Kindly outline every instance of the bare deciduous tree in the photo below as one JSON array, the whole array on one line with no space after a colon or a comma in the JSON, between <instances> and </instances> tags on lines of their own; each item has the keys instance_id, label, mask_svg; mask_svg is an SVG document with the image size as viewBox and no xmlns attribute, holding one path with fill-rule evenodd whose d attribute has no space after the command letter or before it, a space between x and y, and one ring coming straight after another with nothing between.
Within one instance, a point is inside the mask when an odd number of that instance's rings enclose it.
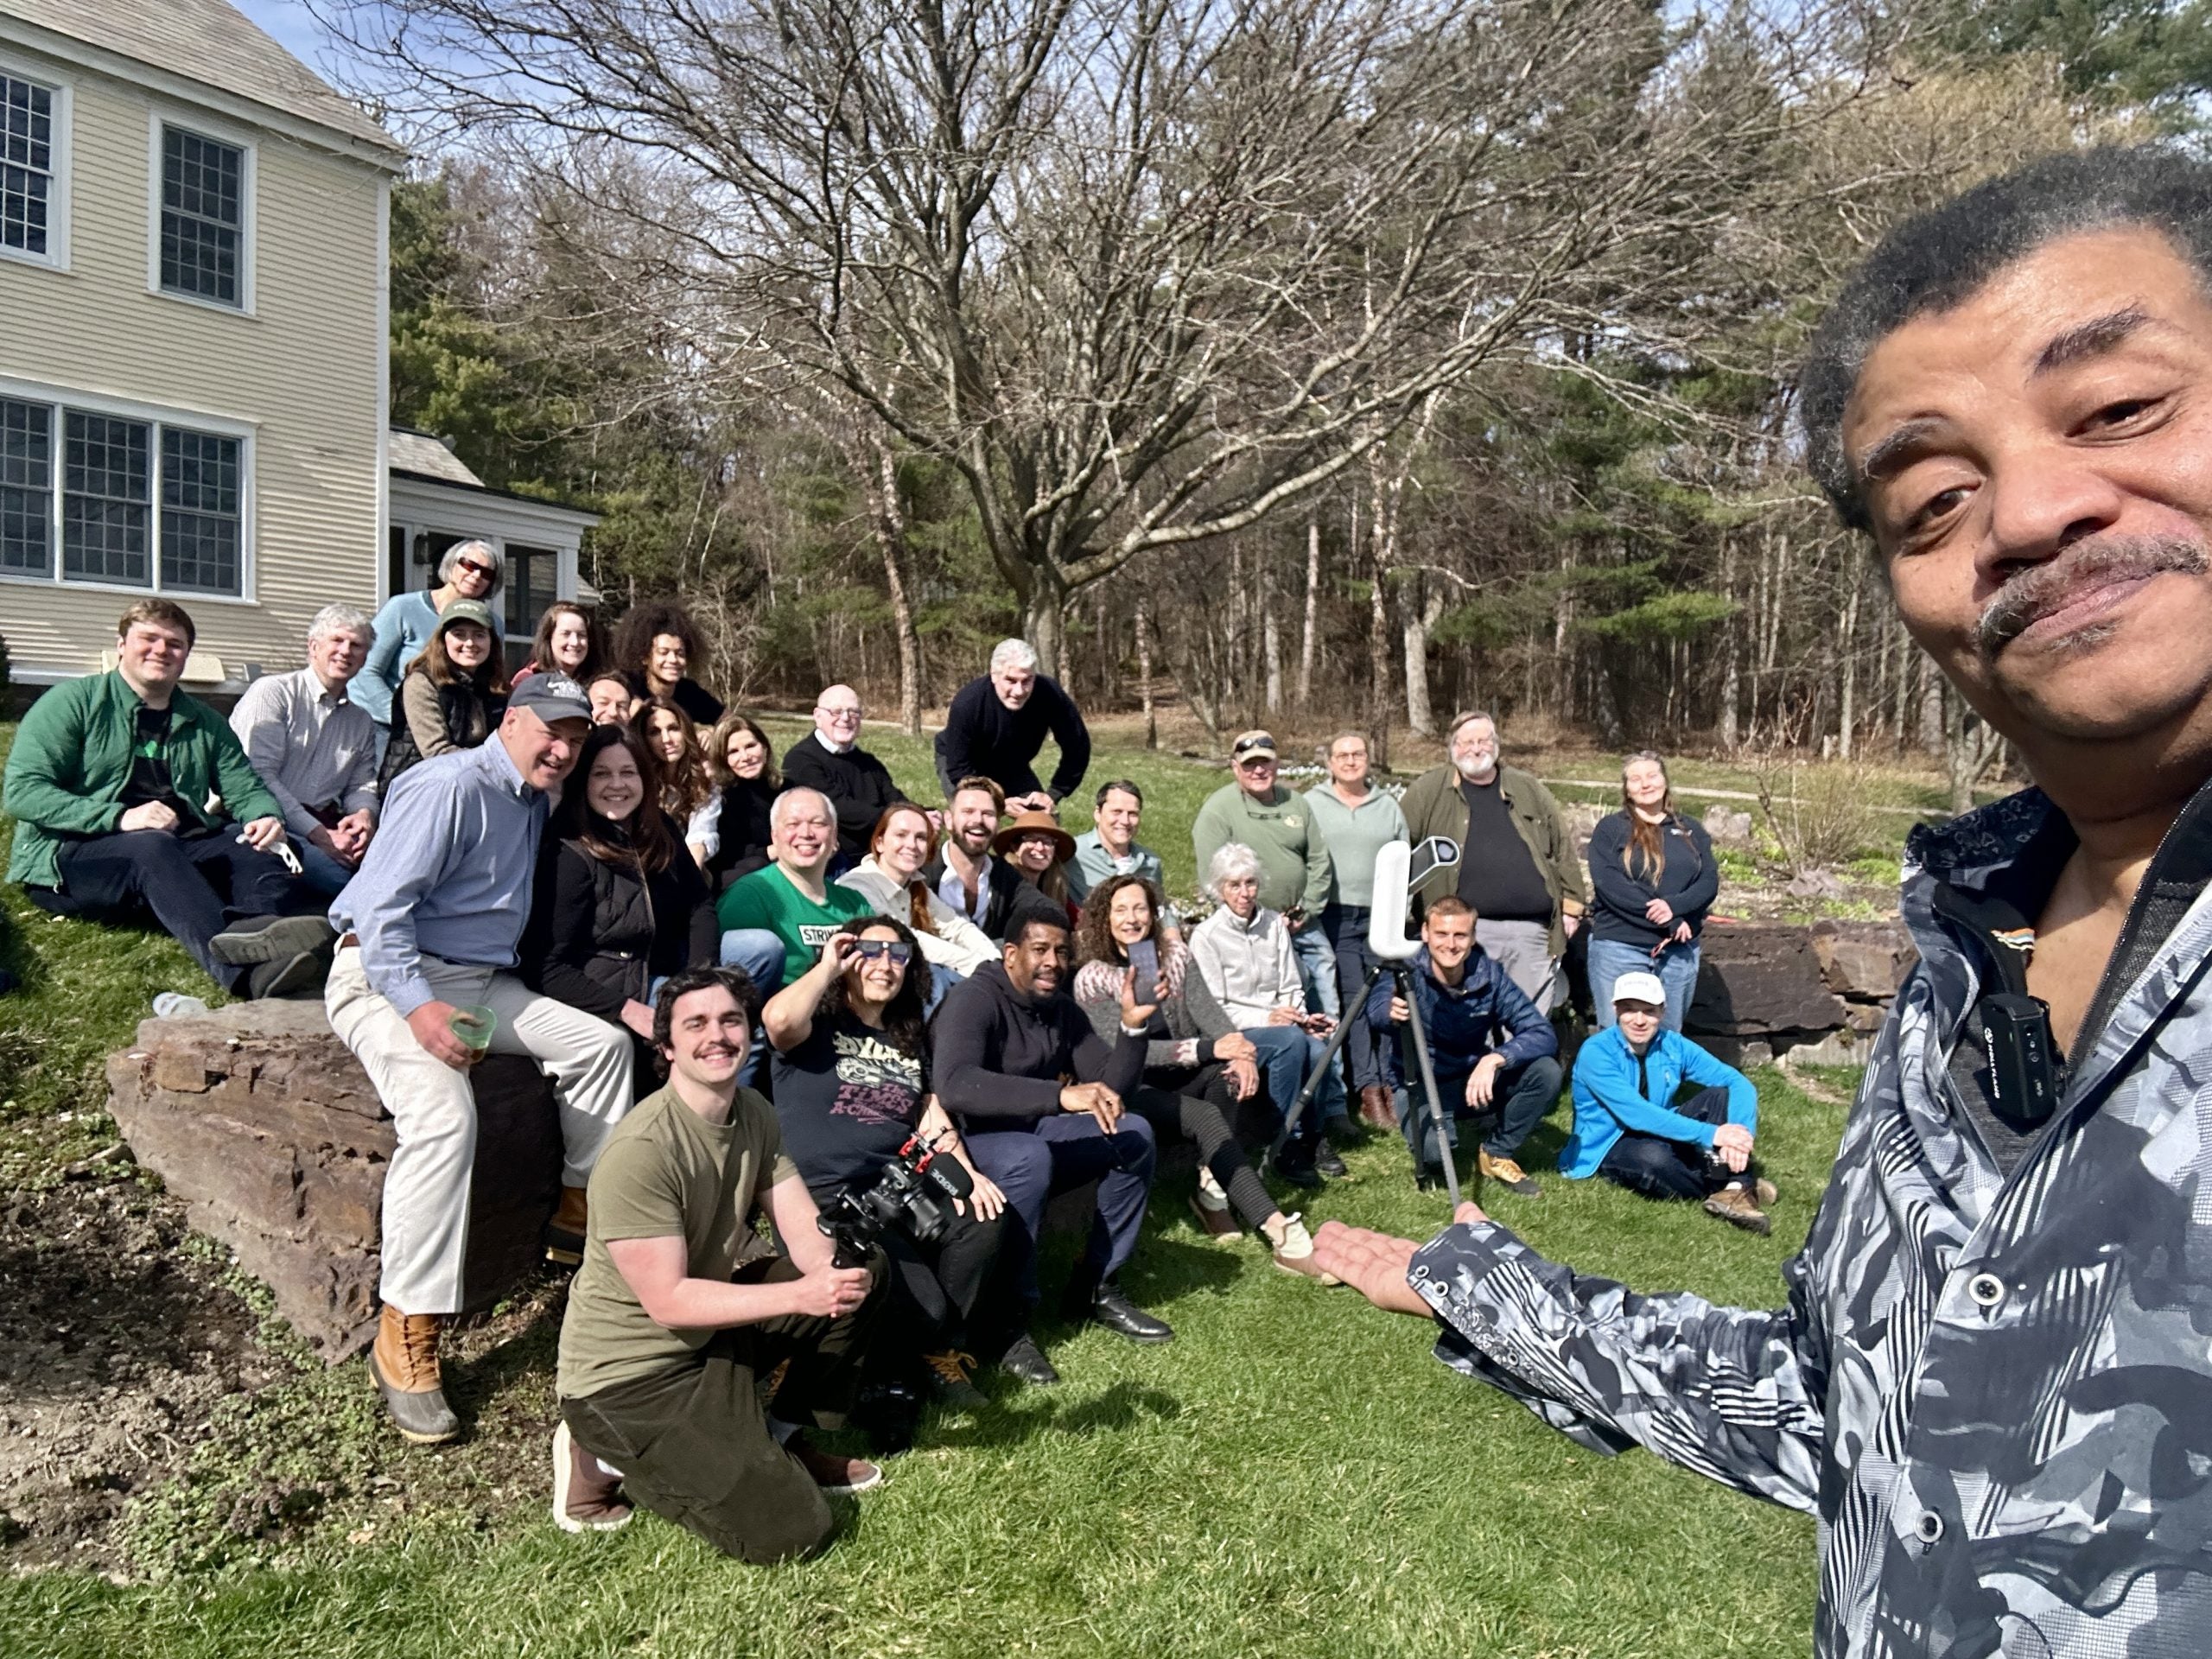
<instances>
[{"instance_id":1,"label":"bare deciduous tree","mask_svg":"<svg viewBox=\"0 0 2212 1659\"><path fill-rule=\"evenodd\" d=\"M1789 8L1765 76L1706 75L1694 109L1672 94L1708 65L1712 32L1632 0L331 0L388 111L505 142L608 216L641 227L627 302L682 333L702 376L757 375L764 361L843 391L902 442L957 468L974 500L985 543L1051 664L1067 597L1139 556L1243 529L1331 480L1476 365L1672 292L1739 201L1741 178L1792 121L1776 78L1834 71L1815 5ZM1731 50L1758 29L1732 12Z\"/></svg>"}]
</instances>

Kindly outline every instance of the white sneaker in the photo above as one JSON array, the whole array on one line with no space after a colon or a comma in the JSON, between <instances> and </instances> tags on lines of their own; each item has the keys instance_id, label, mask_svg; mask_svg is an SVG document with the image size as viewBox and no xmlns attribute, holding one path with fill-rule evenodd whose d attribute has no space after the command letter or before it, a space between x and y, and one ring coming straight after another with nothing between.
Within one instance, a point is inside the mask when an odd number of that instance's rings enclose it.
<instances>
[{"instance_id":1,"label":"white sneaker","mask_svg":"<svg viewBox=\"0 0 2212 1659\"><path fill-rule=\"evenodd\" d=\"M1313 1238L1300 1215L1294 1213L1287 1217L1281 1242L1273 1251L1273 1261L1281 1270L1313 1278L1325 1286L1337 1286L1343 1282L1337 1277L1319 1269L1313 1261L1314 1247Z\"/></svg>"}]
</instances>

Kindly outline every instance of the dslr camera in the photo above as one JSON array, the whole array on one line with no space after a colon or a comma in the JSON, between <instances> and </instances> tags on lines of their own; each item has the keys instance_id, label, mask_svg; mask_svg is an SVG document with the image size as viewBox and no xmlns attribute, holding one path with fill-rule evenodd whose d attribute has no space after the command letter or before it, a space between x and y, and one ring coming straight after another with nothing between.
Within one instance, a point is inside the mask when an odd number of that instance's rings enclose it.
<instances>
[{"instance_id":1,"label":"dslr camera","mask_svg":"<svg viewBox=\"0 0 2212 1659\"><path fill-rule=\"evenodd\" d=\"M931 1243L941 1237L952 1223L954 1200L970 1197L973 1179L957 1159L941 1154L918 1133L911 1136L883 1169L875 1183L864 1190L845 1189L818 1218L819 1230L834 1242L833 1264L841 1269L865 1266L874 1244L887 1228L893 1228L918 1243Z\"/></svg>"}]
</instances>

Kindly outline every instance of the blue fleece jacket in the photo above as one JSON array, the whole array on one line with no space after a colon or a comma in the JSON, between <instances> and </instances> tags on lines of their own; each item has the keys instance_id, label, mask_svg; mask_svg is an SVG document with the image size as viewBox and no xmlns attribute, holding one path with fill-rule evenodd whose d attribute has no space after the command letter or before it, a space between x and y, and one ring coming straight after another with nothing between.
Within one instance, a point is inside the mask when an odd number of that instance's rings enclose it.
<instances>
[{"instance_id":1,"label":"blue fleece jacket","mask_svg":"<svg viewBox=\"0 0 2212 1659\"><path fill-rule=\"evenodd\" d=\"M1446 1084L1466 1077L1483 1058L1495 1051L1510 1070L1557 1052L1557 1039L1549 1022L1478 945L1470 952L1461 983L1446 988L1435 980L1425 947L1413 958L1411 976L1440 1090L1453 1098ZM1406 1087L1403 1052L1389 1015L1395 981L1387 975L1377 982L1366 1011L1371 1028L1393 1038L1384 1045L1389 1080L1393 1087Z\"/></svg>"},{"instance_id":2,"label":"blue fleece jacket","mask_svg":"<svg viewBox=\"0 0 2212 1659\"><path fill-rule=\"evenodd\" d=\"M1683 1083L1728 1090L1727 1121L1756 1133L1757 1095L1749 1079L1674 1031L1662 1028L1645 1052L1645 1087L1639 1088L1637 1059L1618 1025L1593 1035L1579 1051L1572 1078L1574 1128L1559 1159L1560 1173L1573 1179L1591 1177L1623 1133L1632 1132L1710 1148L1716 1128L1671 1109Z\"/></svg>"}]
</instances>

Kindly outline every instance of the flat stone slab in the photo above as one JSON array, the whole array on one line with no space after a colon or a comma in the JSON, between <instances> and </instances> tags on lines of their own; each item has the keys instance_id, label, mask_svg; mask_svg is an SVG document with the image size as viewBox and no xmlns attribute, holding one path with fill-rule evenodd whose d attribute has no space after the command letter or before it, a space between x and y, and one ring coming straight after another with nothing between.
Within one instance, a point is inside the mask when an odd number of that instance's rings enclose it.
<instances>
[{"instance_id":1,"label":"flat stone slab","mask_svg":"<svg viewBox=\"0 0 2212 1659\"><path fill-rule=\"evenodd\" d=\"M143 1020L134 1046L108 1060L109 1108L135 1157L187 1203L190 1224L233 1249L243 1268L271 1288L279 1313L334 1363L361 1350L372 1338L378 1312L378 1237L382 1187L395 1142L393 1126L364 1071L330 1028L320 1002L238 1002L201 1016ZM466 1281L467 1308L486 1307L513 1287L542 1259L541 1232L557 1197L561 1146L551 1087L532 1061L493 1054L473 1071L479 1124Z\"/></svg>"}]
</instances>

